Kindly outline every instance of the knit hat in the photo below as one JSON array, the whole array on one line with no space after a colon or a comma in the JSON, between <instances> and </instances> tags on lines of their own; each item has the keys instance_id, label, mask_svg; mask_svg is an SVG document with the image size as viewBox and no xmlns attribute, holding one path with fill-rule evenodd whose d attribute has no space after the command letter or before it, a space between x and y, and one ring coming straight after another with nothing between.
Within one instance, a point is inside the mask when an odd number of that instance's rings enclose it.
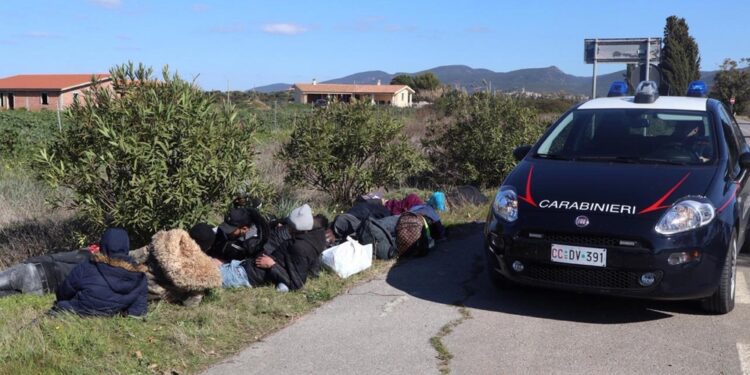
<instances>
[{"instance_id":1,"label":"knit hat","mask_svg":"<svg viewBox=\"0 0 750 375\"><path fill-rule=\"evenodd\" d=\"M310 206L305 203L303 206L293 209L289 215L288 220L289 224L297 231L308 231L313 229L313 218Z\"/></svg>"},{"instance_id":2,"label":"knit hat","mask_svg":"<svg viewBox=\"0 0 750 375\"><path fill-rule=\"evenodd\" d=\"M192 239L198 244L202 251L207 252L211 247L215 239L215 234L212 227L206 223L197 223L189 230L189 234Z\"/></svg>"}]
</instances>

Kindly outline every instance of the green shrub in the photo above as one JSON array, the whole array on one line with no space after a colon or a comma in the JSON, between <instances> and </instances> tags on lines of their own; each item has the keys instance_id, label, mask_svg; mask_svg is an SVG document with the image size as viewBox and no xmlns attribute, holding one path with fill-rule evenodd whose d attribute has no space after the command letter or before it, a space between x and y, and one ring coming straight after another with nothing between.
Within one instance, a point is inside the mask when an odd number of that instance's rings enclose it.
<instances>
[{"instance_id":1,"label":"green shrub","mask_svg":"<svg viewBox=\"0 0 750 375\"><path fill-rule=\"evenodd\" d=\"M287 164L288 171L286 181L295 185L312 188L327 193L335 204L348 204L356 195L364 193L374 187L391 185L425 168L424 160L416 150L409 146L402 132L403 124L393 118L389 113L367 103L360 102L352 104L333 103L326 108L322 108L308 114L299 121L292 134L290 140L283 145L278 157Z\"/></svg>"},{"instance_id":2,"label":"green shrub","mask_svg":"<svg viewBox=\"0 0 750 375\"><path fill-rule=\"evenodd\" d=\"M12 111L0 111L0 159L2 159L7 163L14 163L19 162L24 164L32 159L38 153L40 148L44 147L57 134L57 122L56 113L51 111L44 111L32 112L16 110Z\"/></svg>"},{"instance_id":3,"label":"green shrub","mask_svg":"<svg viewBox=\"0 0 750 375\"><path fill-rule=\"evenodd\" d=\"M469 184L484 187L496 184L516 165L511 152L515 147L525 144L533 144L543 132L545 127L533 109L524 105L517 99L504 96L495 96L485 93L478 93L471 95L455 91L443 96L435 105L440 113L439 118L428 125L427 137L423 142L434 173L441 184Z\"/></svg>"},{"instance_id":4,"label":"green shrub","mask_svg":"<svg viewBox=\"0 0 750 375\"><path fill-rule=\"evenodd\" d=\"M165 228L188 226L207 217L227 204L239 189L261 198L268 193L259 182L253 163L254 151L253 133L255 125L251 118L246 122L240 122L233 107L216 105L214 99L192 84L172 75L164 68L161 81L152 76L152 70L141 65L136 67L132 63L111 69L112 85L96 85L70 107L62 134L52 146L42 151L39 160L41 176L59 193L68 188L74 192L66 203L65 196L57 195L54 203L72 205L85 218L98 226L117 225L128 229L135 243L144 243L155 231Z\"/></svg>"}]
</instances>

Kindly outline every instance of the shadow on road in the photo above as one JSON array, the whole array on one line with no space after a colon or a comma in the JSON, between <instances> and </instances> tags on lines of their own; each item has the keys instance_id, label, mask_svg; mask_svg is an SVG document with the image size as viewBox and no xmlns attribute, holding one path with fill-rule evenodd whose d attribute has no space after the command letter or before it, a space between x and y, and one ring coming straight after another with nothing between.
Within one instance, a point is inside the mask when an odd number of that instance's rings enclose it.
<instances>
[{"instance_id":1,"label":"shadow on road","mask_svg":"<svg viewBox=\"0 0 750 375\"><path fill-rule=\"evenodd\" d=\"M616 324L648 321L669 318L675 313L688 314L703 314L698 303L694 301L651 301L582 294L516 286L504 291L497 290L488 279L483 251L482 223L471 223L452 229L450 241L439 244L435 250L425 257L405 260L398 263L388 273L386 281L392 286L415 297L443 304L460 305L476 309L555 320L604 324Z\"/></svg>"}]
</instances>

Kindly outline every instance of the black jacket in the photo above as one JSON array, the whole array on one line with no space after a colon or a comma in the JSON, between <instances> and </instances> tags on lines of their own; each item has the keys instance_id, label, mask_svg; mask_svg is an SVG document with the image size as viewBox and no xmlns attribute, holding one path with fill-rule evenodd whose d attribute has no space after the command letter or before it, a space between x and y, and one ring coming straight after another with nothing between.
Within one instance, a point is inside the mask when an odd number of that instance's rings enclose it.
<instances>
[{"instance_id":1,"label":"black jacket","mask_svg":"<svg viewBox=\"0 0 750 375\"><path fill-rule=\"evenodd\" d=\"M382 205L380 201L374 202L365 201L361 201L354 204L346 213L352 215L357 218L361 221L368 217L371 217L375 219L379 219L384 217L391 216L389 209Z\"/></svg>"},{"instance_id":2,"label":"black jacket","mask_svg":"<svg viewBox=\"0 0 750 375\"><path fill-rule=\"evenodd\" d=\"M321 269L320 255L326 247L325 232L324 228L309 231L292 233L292 239L283 243L270 255L276 263L273 267L267 270L262 270L255 266L255 262L251 259L243 263L248 275L251 284L256 285L264 283L284 283L292 290L301 289L309 276L317 276Z\"/></svg>"}]
</instances>

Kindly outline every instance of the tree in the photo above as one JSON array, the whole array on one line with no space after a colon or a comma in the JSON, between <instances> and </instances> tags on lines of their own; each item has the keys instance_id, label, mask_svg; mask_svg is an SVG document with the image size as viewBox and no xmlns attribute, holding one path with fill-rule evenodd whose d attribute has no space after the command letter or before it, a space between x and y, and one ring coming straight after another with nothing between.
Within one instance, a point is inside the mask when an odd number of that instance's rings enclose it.
<instances>
[{"instance_id":1,"label":"tree","mask_svg":"<svg viewBox=\"0 0 750 375\"><path fill-rule=\"evenodd\" d=\"M152 76L152 69L131 63L111 69L112 86L97 83L72 105L66 115L66 125L55 143L42 151L38 161L42 178L59 192L53 202L59 205L65 204L77 208L82 217L99 228L108 225L122 226L128 230L134 243L145 243L154 232L164 228L185 227L206 219L231 201L232 195L240 190L261 197L268 195L266 188L260 183L253 164L254 150L253 132L255 125L254 120L241 122L233 106L215 104L215 99L191 83L184 81L164 68L161 81Z\"/></svg>"},{"instance_id":2,"label":"tree","mask_svg":"<svg viewBox=\"0 0 750 375\"><path fill-rule=\"evenodd\" d=\"M432 72L428 72L414 77L414 82L415 90L423 91L428 90L433 90L440 86L440 81Z\"/></svg>"},{"instance_id":3,"label":"tree","mask_svg":"<svg viewBox=\"0 0 750 375\"><path fill-rule=\"evenodd\" d=\"M684 95L687 91L688 86L691 81L700 80L700 65L699 48L694 38L689 35L688 26L684 18L679 18L673 15L666 19L666 25L664 29L664 47L661 53L661 58L660 67L662 74L662 80L660 89L661 95Z\"/></svg>"},{"instance_id":4,"label":"tree","mask_svg":"<svg viewBox=\"0 0 750 375\"><path fill-rule=\"evenodd\" d=\"M532 108L524 105L520 99L480 92L469 95L456 90L441 97L436 104L442 116L428 126L427 138L423 142L430 162L436 176L441 184L469 184L484 187L497 185L502 179L516 164L511 151L516 147L526 144L533 144L545 130L543 123Z\"/></svg>"},{"instance_id":5,"label":"tree","mask_svg":"<svg viewBox=\"0 0 750 375\"><path fill-rule=\"evenodd\" d=\"M279 158L287 164L287 182L295 185L308 187L327 193L335 204L349 204L353 198L368 191L374 187L391 185L426 168L426 164L416 150L408 144L402 132L403 125L395 120L387 111L381 111L366 102L357 102L348 104L335 102L324 108L320 108L306 116L294 129L289 141L283 145Z\"/></svg>"},{"instance_id":6,"label":"tree","mask_svg":"<svg viewBox=\"0 0 750 375\"><path fill-rule=\"evenodd\" d=\"M441 83L437 77L431 72L427 72L420 75L412 76L404 74L398 75L391 80L391 84L406 85L410 86L413 89L418 92L428 90L433 90L440 86Z\"/></svg>"},{"instance_id":7,"label":"tree","mask_svg":"<svg viewBox=\"0 0 750 375\"><path fill-rule=\"evenodd\" d=\"M750 58L741 58L739 63L727 57L720 67L720 71L716 74L713 86L711 92L711 96L720 100L730 107L730 99L735 97L735 103L732 110L738 113L743 113L747 107L750 100ZM745 68L740 68L740 64L744 64Z\"/></svg>"},{"instance_id":8,"label":"tree","mask_svg":"<svg viewBox=\"0 0 750 375\"><path fill-rule=\"evenodd\" d=\"M391 81L390 84L393 85L406 85L411 87L411 88L416 90L415 87L414 80L411 76L404 74L403 74L395 76Z\"/></svg>"}]
</instances>

